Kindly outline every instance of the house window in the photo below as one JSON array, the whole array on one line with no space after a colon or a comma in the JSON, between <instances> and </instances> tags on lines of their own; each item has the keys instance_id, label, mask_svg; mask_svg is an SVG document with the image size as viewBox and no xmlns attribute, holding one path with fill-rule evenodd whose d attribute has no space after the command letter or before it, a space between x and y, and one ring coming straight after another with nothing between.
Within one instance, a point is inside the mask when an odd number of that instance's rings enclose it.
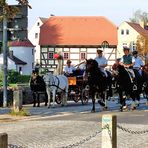
<instances>
[{"instance_id":1,"label":"house window","mask_svg":"<svg viewBox=\"0 0 148 148\"><path fill-rule=\"evenodd\" d=\"M34 49L32 49L32 55L34 55Z\"/></svg>"},{"instance_id":2,"label":"house window","mask_svg":"<svg viewBox=\"0 0 148 148\"><path fill-rule=\"evenodd\" d=\"M48 59L53 59L53 55L54 53L53 52L49 52L48 55Z\"/></svg>"},{"instance_id":3,"label":"house window","mask_svg":"<svg viewBox=\"0 0 148 148\"><path fill-rule=\"evenodd\" d=\"M35 38L38 38L38 33L35 33Z\"/></svg>"},{"instance_id":4,"label":"house window","mask_svg":"<svg viewBox=\"0 0 148 148\"><path fill-rule=\"evenodd\" d=\"M128 36L129 34L129 30L127 28L126 33Z\"/></svg>"},{"instance_id":5,"label":"house window","mask_svg":"<svg viewBox=\"0 0 148 148\"><path fill-rule=\"evenodd\" d=\"M86 59L86 53L85 52L81 52L80 55L80 60L82 60Z\"/></svg>"},{"instance_id":6,"label":"house window","mask_svg":"<svg viewBox=\"0 0 148 148\"><path fill-rule=\"evenodd\" d=\"M69 59L69 53L64 53L64 59Z\"/></svg>"},{"instance_id":7,"label":"house window","mask_svg":"<svg viewBox=\"0 0 148 148\"><path fill-rule=\"evenodd\" d=\"M22 67L19 67L19 74L22 74Z\"/></svg>"},{"instance_id":8,"label":"house window","mask_svg":"<svg viewBox=\"0 0 148 148\"><path fill-rule=\"evenodd\" d=\"M38 21L37 26L40 26L40 23Z\"/></svg>"},{"instance_id":9,"label":"house window","mask_svg":"<svg viewBox=\"0 0 148 148\"><path fill-rule=\"evenodd\" d=\"M136 43L132 42L131 43L131 47L132 51L136 50Z\"/></svg>"},{"instance_id":10,"label":"house window","mask_svg":"<svg viewBox=\"0 0 148 148\"><path fill-rule=\"evenodd\" d=\"M124 30L122 28L121 33L121 35L124 35Z\"/></svg>"}]
</instances>

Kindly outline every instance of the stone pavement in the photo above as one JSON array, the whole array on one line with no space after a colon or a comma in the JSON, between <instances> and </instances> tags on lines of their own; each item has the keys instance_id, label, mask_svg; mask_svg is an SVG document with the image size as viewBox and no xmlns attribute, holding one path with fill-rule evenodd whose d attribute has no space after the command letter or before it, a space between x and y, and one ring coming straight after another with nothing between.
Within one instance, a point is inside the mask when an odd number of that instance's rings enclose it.
<instances>
[{"instance_id":1,"label":"stone pavement","mask_svg":"<svg viewBox=\"0 0 148 148\"><path fill-rule=\"evenodd\" d=\"M72 114L79 113L83 114L84 113L90 112L91 108L92 107L90 103L88 105L82 106L80 102L77 105L72 102L68 102L68 107L61 107L57 106L54 108L48 109L42 105L40 108L34 107L33 109L32 105L26 105L23 107L31 112L31 116L27 117L13 117L7 114L10 109L8 108L0 108L0 132L4 132L8 133L9 139L9 147L16 148L60 148L86 140L86 142L77 146L77 148L101 148L101 133L97 134L94 138L92 138L88 141L85 139L90 137L89 136L94 134L97 131L101 131L101 126L99 122L93 121L86 121L64 120L50 120L48 119L57 116L63 117ZM127 133L119 129L117 130L118 140L118 148L148 148L148 133L138 135ZM125 123L119 124L125 127L130 129L142 131L148 129L148 125L142 125L138 124L138 126L135 124L123 124ZM119 105L115 102L110 102L109 106L113 106L109 109L111 110L118 109ZM147 109L142 104L141 109ZM97 111L100 110L97 106Z\"/></svg>"}]
</instances>

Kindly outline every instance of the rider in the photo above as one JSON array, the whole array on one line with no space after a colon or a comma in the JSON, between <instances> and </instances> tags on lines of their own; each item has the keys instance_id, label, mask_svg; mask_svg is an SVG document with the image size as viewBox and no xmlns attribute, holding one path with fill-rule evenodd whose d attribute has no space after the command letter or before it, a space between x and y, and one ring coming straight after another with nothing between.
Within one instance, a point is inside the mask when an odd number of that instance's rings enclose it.
<instances>
[{"instance_id":1,"label":"rider","mask_svg":"<svg viewBox=\"0 0 148 148\"><path fill-rule=\"evenodd\" d=\"M133 53L132 53L135 60L135 64L133 65L133 69L138 71L140 75L141 77L142 75L142 69L141 69L144 65L143 61L142 60L138 55L138 51L133 51Z\"/></svg>"},{"instance_id":2,"label":"rider","mask_svg":"<svg viewBox=\"0 0 148 148\"><path fill-rule=\"evenodd\" d=\"M107 65L107 60L103 55L103 50L102 49L98 49L97 52L97 57L95 58L96 62L97 60L98 66L104 75L104 76L108 77L108 75L106 71L105 72L105 68Z\"/></svg>"},{"instance_id":3,"label":"rider","mask_svg":"<svg viewBox=\"0 0 148 148\"><path fill-rule=\"evenodd\" d=\"M130 49L127 47L125 47L123 48L124 54L119 63L120 63L120 65L124 66L126 69L131 75L133 79L135 79L135 75L133 69L132 70L134 63L135 65L135 59L134 58L130 53ZM131 80L132 82L132 79Z\"/></svg>"},{"instance_id":4,"label":"rider","mask_svg":"<svg viewBox=\"0 0 148 148\"><path fill-rule=\"evenodd\" d=\"M117 58L115 62L112 66L112 70L116 71L118 66L121 59L122 58Z\"/></svg>"},{"instance_id":5,"label":"rider","mask_svg":"<svg viewBox=\"0 0 148 148\"><path fill-rule=\"evenodd\" d=\"M77 69L75 67L71 65L71 60L69 58L67 61L67 64L64 69L64 72L66 76L73 76L73 72Z\"/></svg>"}]
</instances>

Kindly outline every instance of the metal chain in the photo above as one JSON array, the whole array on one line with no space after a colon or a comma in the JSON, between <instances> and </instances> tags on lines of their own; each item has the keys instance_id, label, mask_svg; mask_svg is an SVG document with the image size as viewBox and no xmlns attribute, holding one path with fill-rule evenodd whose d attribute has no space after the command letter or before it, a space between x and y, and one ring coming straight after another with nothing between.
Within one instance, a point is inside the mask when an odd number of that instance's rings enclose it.
<instances>
[{"instance_id":1,"label":"metal chain","mask_svg":"<svg viewBox=\"0 0 148 148\"><path fill-rule=\"evenodd\" d=\"M127 132L133 134L143 134L148 133L148 130L140 131L134 131L127 128L123 127L119 125L117 125L118 128L125 132Z\"/></svg>"},{"instance_id":2,"label":"metal chain","mask_svg":"<svg viewBox=\"0 0 148 148\"><path fill-rule=\"evenodd\" d=\"M100 131L96 131L95 133L84 139L83 139L80 141L73 144L71 144L67 146L63 146L62 148L71 148L76 147L83 144L88 141L95 137L100 133L103 131L101 130L108 129L109 129L109 125L108 124L104 126Z\"/></svg>"}]
</instances>

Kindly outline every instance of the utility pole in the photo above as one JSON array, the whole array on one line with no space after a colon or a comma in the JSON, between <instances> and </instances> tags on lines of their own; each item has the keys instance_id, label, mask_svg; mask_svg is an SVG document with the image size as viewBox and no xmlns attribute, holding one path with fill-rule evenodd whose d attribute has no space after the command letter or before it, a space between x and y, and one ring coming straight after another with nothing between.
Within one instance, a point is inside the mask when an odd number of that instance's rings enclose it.
<instances>
[{"instance_id":1,"label":"utility pole","mask_svg":"<svg viewBox=\"0 0 148 148\"><path fill-rule=\"evenodd\" d=\"M7 23L6 12L4 8L3 9L3 15L4 13L3 18L3 63L4 73L3 88L3 107L7 107Z\"/></svg>"}]
</instances>

